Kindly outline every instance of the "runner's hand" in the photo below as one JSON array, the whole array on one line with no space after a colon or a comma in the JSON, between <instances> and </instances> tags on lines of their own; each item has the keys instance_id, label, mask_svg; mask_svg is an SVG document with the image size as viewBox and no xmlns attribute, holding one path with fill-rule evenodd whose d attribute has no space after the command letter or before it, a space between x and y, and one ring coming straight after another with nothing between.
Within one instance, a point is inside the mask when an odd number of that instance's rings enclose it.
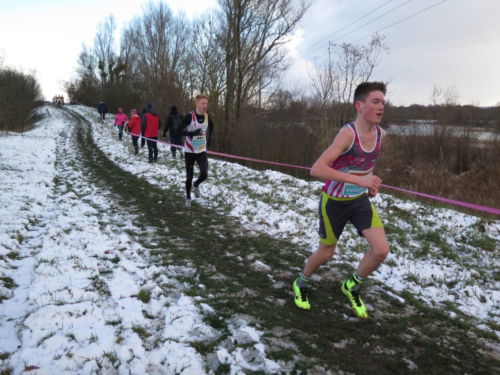
<instances>
[{"instance_id":1,"label":"runner's hand","mask_svg":"<svg viewBox=\"0 0 500 375\"><path fill-rule=\"evenodd\" d=\"M379 187L382 182L382 180L376 176L362 176L364 177L360 177L359 181L358 186L366 188L370 190L378 190Z\"/></svg>"},{"instance_id":2,"label":"runner's hand","mask_svg":"<svg viewBox=\"0 0 500 375\"><path fill-rule=\"evenodd\" d=\"M196 129L195 131L191 132L192 135L190 136L199 136L202 132L202 130L200 129Z\"/></svg>"},{"instance_id":3,"label":"runner's hand","mask_svg":"<svg viewBox=\"0 0 500 375\"><path fill-rule=\"evenodd\" d=\"M369 189L368 192L368 196L371 198L375 197L377 195L378 191L378 189Z\"/></svg>"},{"instance_id":4,"label":"runner's hand","mask_svg":"<svg viewBox=\"0 0 500 375\"><path fill-rule=\"evenodd\" d=\"M210 136L207 141L207 145L210 147L212 143L212 137Z\"/></svg>"}]
</instances>

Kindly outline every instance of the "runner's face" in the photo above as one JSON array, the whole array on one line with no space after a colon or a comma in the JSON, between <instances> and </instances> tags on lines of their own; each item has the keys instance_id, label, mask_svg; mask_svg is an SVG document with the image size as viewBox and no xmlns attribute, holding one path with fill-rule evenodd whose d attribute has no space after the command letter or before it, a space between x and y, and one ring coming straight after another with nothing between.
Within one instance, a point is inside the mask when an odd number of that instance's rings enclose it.
<instances>
[{"instance_id":1,"label":"runner's face","mask_svg":"<svg viewBox=\"0 0 500 375\"><path fill-rule=\"evenodd\" d=\"M384 94L380 91L373 91L369 93L369 94L365 102L360 102L361 114L365 120L372 124L379 124L381 121L384 109L385 99Z\"/></svg>"},{"instance_id":2,"label":"runner's face","mask_svg":"<svg viewBox=\"0 0 500 375\"><path fill-rule=\"evenodd\" d=\"M197 102L196 103L196 109L199 114L203 114L206 113L208 105L208 100L206 99L201 99Z\"/></svg>"}]
</instances>

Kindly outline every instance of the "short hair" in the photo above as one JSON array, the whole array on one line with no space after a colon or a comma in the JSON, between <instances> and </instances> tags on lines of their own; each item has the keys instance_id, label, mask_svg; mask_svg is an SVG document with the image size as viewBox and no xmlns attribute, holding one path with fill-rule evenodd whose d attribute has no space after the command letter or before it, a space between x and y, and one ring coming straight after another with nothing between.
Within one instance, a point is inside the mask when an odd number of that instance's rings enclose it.
<instances>
[{"instance_id":1,"label":"short hair","mask_svg":"<svg viewBox=\"0 0 500 375\"><path fill-rule=\"evenodd\" d=\"M208 102L209 98L206 94L198 94L195 99L195 101L196 103L200 101L202 99L206 99Z\"/></svg>"},{"instance_id":2,"label":"short hair","mask_svg":"<svg viewBox=\"0 0 500 375\"><path fill-rule=\"evenodd\" d=\"M353 105L356 112L357 112L355 105L357 101L365 102L370 93L374 91L381 91L385 96L386 92L386 84L382 82L363 82L356 87L354 94L354 98Z\"/></svg>"}]
</instances>

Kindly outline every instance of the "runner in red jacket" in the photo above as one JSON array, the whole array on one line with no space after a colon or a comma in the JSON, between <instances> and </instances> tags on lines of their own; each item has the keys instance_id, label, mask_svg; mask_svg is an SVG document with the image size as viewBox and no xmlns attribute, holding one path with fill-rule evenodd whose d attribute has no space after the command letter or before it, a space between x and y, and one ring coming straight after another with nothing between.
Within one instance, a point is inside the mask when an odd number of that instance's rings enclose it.
<instances>
[{"instance_id":1,"label":"runner in red jacket","mask_svg":"<svg viewBox=\"0 0 500 375\"><path fill-rule=\"evenodd\" d=\"M161 127L161 121L157 111L152 108L152 103L148 102L146 105L147 110L146 114L142 118L141 125L141 129L144 133L144 135L147 139L147 143L149 152L149 163L157 162L158 156L157 140L160 127Z\"/></svg>"}]
</instances>

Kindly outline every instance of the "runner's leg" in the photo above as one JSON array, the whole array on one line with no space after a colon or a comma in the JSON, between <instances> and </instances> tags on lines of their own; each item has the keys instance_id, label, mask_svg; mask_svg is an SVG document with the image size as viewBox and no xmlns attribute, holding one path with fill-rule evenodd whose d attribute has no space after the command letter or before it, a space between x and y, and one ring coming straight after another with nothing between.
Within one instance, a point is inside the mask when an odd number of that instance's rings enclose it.
<instances>
[{"instance_id":1,"label":"runner's leg","mask_svg":"<svg viewBox=\"0 0 500 375\"><path fill-rule=\"evenodd\" d=\"M197 154L189 153L185 153L185 159L186 173L187 173L185 185L186 187L186 195L187 199L191 199L191 190L194 171L194 165L196 158Z\"/></svg>"},{"instance_id":2,"label":"runner's leg","mask_svg":"<svg viewBox=\"0 0 500 375\"><path fill-rule=\"evenodd\" d=\"M357 269L357 273L363 278L367 277L383 263L389 253L389 247L384 228L380 228L379 227L366 229L361 232L368 242L370 246L370 250L365 255L360 262Z\"/></svg>"},{"instance_id":3,"label":"runner's leg","mask_svg":"<svg viewBox=\"0 0 500 375\"><path fill-rule=\"evenodd\" d=\"M198 154L197 163L200 169L200 174L198 178L194 183L194 186L197 187L204 181L205 181L208 175L208 160L207 153L205 152L201 152L203 153Z\"/></svg>"}]
</instances>

